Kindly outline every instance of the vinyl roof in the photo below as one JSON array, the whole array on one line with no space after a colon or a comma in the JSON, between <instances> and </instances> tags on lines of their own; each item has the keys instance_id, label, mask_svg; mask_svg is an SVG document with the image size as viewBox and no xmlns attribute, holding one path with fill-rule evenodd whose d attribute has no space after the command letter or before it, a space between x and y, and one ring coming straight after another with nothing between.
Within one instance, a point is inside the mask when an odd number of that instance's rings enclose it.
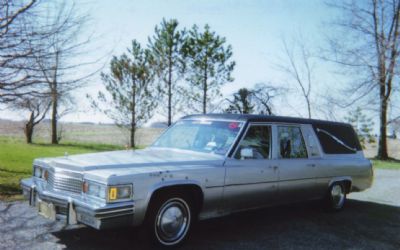
<instances>
[{"instance_id":1,"label":"vinyl roof","mask_svg":"<svg viewBox=\"0 0 400 250\"><path fill-rule=\"evenodd\" d=\"M236 120L254 122L277 122L286 123L309 124L316 125L321 124L332 124L344 126L350 126L349 124L345 123L329 121L313 119L299 118L295 117L281 116L260 115L248 114L197 114L195 115L189 115L182 118L183 119L204 119L227 120Z\"/></svg>"}]
</instances>

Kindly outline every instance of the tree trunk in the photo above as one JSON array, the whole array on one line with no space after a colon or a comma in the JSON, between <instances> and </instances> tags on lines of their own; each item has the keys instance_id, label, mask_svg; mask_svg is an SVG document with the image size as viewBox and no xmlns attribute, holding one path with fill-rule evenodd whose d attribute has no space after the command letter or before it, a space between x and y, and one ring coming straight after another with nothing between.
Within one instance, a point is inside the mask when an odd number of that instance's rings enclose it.
<instances>
[{"instance_id":1,"label":"tree trunk","mask_svg":"<svg viewBox=\"0 0 400 250\"><path fill-rule=\"evenodd\" d=\"M29 123L27 123L26 126L25 130L26 140L27 143L30 144L32 143L33 131L33 125Z\"/></svg>"},{"instance_id":2,"label":"tree trunk","mask_svg":"<svg viewBox=\"0 0 400 250\"><path fill-rule=\"evenodd\" d=\"M308 97L306 97L307 104L308 114L308 118L311 119L312 117L311 112L311 108L310 99L309 101Z\"/></svg>"},{"instance_id":3,"label":"tree trunk","mask_svg":"<svg viewBox=\"0 0 400 250\"><path fill-rule=\"evenodd\" d=\"M207 65L206 65L204 70L204 74L203 91L203 114L206 114L207 110L206 111L207 99L207 93L208 89L207 80Z\"/></svg>"},{"instance_id":4,"label":"tree trunk","mask_svg":"<svg viewBox=\"0 0 400 250\"><path fill-rule=\"evenodd\" d=\"M267 115L272 115L272 110L267 104L266 107Z\"/></svg>"},{"instance_id":5,"label":"tree trunk","mask_svg":"<svg viewBox=\"0 0 400 250\"><path fill-rule=\"evenodd\" d=\"M34 126L34 112L31 112L30 118L29 119L25 125L25 126L24 132L26 137L26 141L29 145L30 144L32 143L32 139Z\"/></svg>"},{"instance_id":6,"label":"tree trunk","mask_svg":"<svg viewBox=\"0 0 400 250\"><path fill-rule=\"evenodd\" d=\"M379 142L378 153L377 158L383 160L387 160L389 157L388 158L387 145L387 100L384 95L385 87L385 85L381 86L381 90L380 99L381 103L380 116L380 133Z\"/></svg>"},{"instance_id":7,"label":"tree trunk","mask_svg":"<svg viewBox=\"0 0 400 250\"><path fill-rule=\"evenodd\" d=\"M172 71L171 58L169 62L168 80L168 124L166 125L170 126L172 123Z\"/></svg>"},{"instance_id":8,"label":"tree trunk","mask_svg":"<svg viewBox=\"0 0 400 250\"><path fill-rule=\"evenodd\" d=\"M135 148L135 141L136 123L136 88L135 83L136 85L135 78L133 75L132 80L132 101L131 120L131 126L130 143L132 148Z\"/></svg>"},{"instance_id":9,"label":"tree trunk","mask_svg":"<svg viewBox=\"0 0 400 250\"><path fill-rule=\"evenodd\" d=\"M54 144L58 144L57 127L57 115L58 97L57 92L56 90L52 90L52 111L51 120L52 136L51 143Z\"/></svg>"},{"instance_id":10,"label":"tree trunk","mask_svg":"<svg viewBox=\"0 0 400 250\"><path fill-rule=\"evenodd\" d=\"M132 121L131 126L130 136L130 140L131 148L135 148L136 144L135 146L135 138L136 126L134 121Z\"/></svg>"}]
</instances>

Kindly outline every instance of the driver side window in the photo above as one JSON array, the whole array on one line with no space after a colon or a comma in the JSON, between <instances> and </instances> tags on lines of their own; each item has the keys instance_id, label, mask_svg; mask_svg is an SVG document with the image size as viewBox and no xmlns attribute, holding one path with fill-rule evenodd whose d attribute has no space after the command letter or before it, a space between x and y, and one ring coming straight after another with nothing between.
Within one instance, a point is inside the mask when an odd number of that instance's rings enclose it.
<instances>
[{"instance_id":1,"label":"driver side window","mask_svg":"<svg viewBox=\"0 0 400 250\"><path fill-rule=\"evenodd\" d=\"M271 146L271 127L266 125L251 125L247 131L247 132L240 144L236 153L235 156L236 159L266 159L270 158Z\"/></svg>"}]
</instances>

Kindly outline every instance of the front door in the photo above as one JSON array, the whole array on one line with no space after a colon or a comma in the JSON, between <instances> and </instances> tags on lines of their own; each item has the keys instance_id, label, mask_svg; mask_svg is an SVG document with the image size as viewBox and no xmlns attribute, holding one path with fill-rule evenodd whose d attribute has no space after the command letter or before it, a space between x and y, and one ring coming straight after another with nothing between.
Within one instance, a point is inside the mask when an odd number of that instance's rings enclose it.
<instances>
[{"instance_id":1,"label":"front door","mask_svg":"<svg viewBox=\"0 0 400 250\"><path fill-rule=\"evenodd\" d=\"M270 125L260 124L250 124L233 157L227 160L225 164L226 168L226 172L224 192L224 200L225 208L229 211L235 211L263 206L272 202L276 197L277 189L278 171L276 161L271 159L272 147L272 131Z\"/></svg>"}]
</instances>

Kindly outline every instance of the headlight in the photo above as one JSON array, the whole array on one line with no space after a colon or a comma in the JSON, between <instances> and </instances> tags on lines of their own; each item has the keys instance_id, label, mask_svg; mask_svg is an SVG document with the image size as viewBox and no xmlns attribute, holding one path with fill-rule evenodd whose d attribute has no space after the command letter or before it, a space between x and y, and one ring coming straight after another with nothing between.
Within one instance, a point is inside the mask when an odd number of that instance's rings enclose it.
<instances>
[{"instance_id":1,"label":"headlight","mask_svg":"<svg viewBox=\"0 0 400 250\"><path fill-rule=\"evenodd\" d=\"M95 182L85 180L83 184L82 191L88 195L96 197L103 199L106 199L106 186Z\"/></svg>"},{"instance_id":2,"label":"headlight","mask_svg":"<svg viewBox=\"0 0 400 250\"><path fill-rule=\"evenodd\" d=\"M48 170L42 167L34 165L33 168L34 168L33 171L33 175L38 178L46 180L48 179Z\"/></svg>"},{"instance_id":3,"label":"headlight","mask_svg":"<svg viewBox=\"0 0 400 250\"><path fill-rule=\"evenodd\" d=\"M109 186L108 189L108 194L107 201L110 202L116 202L120 201L131 200L133 197L133 189L131 184L127 184L129 185L125 185Z\"/></svg>"}]
</instances>

